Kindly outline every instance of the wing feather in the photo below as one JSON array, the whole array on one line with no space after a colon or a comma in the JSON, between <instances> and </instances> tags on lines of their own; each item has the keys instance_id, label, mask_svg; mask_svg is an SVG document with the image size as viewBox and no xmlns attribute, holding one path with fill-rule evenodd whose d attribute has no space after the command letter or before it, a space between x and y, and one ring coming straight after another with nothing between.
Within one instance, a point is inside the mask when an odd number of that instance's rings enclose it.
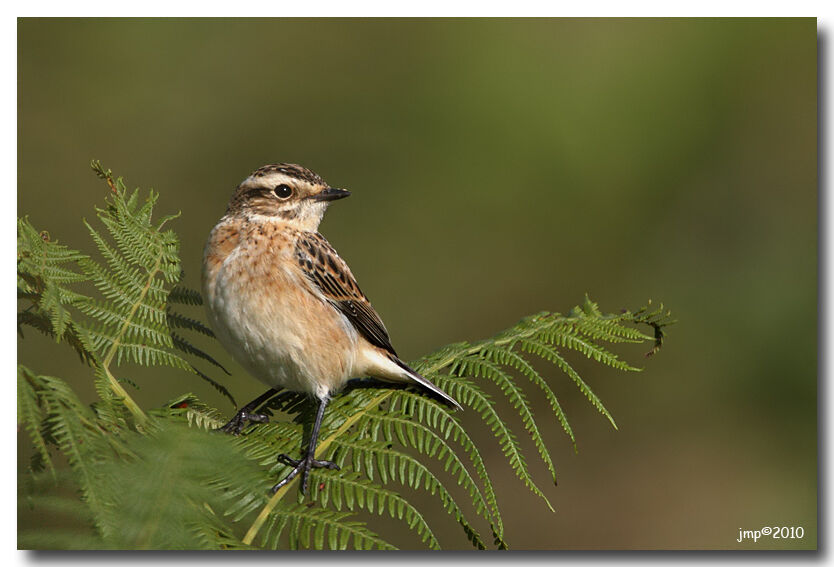
<instances>
[{"instance_id":1,"label":"wing feather","mask_svg":"<svg viewBox=\"0 0 834 567\"><path fill-rule=\"evenodd\" d=\"M331 304L342 312L362 336L372 344L383 349L396 356L387 331L382 321L367 298L361 290L348 266L339 256L326 239L318 233L302 232L299 236L296 246L296 259L303 272Z\"/></svg>"}]
</instances>

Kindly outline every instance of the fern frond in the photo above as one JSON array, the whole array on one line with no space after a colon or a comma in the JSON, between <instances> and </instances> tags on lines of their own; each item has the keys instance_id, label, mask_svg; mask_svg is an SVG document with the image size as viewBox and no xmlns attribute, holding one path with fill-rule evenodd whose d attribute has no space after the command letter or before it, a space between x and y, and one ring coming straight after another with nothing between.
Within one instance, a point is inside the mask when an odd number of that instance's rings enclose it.
<instances>
[{"instance_id":1,"label":"fern frond","mask_svg":"<svg viewBox=\"0 0 834 567\"><path fill-rule=\"evenodd\" d=\"M69 307L84 297L80 294L67 286L85 280L84 275L72 269L79 262L85 259L86 255L53 241L45 231L39 232L33 227L27 218L18 219L17 232L17 248L18 297L32 302L24 317L18 316L18 325L28 324L53 337L58 343L62 340L71 322Z\"/></svg>"},{"instance_id":2,"label":"fern frond","mask_svg":"<svg viewBox=\"0 0 834 567\"><path fill-rule=\"evenodd\" d=\"M462 450L468 457L482 485L485 498L489 507L495 539L503 543L503 521L499 509L496 494L491 481L484 461L475 443L458 421L445 412L435 406L432 411L438 411L439 419L436 423L436 428L443 433L445 439L450 439L459 444ZM399 395L407 397L407 402L415 403L418 395L407 391L395 393L392 397L395 404ZM414 415L413 411L404 406L403 410L407 411L408 415ZM419 438L417 444L417 449L421 451ZM402 444L406 445L401 439Z\"/></svg>"},{"instance_id":3,"label":"fern frond","mask_svg":"<svg viewBox=\"0 0 834 567\"><path fill-rule=\"evenodd\" d=\"M214 338L214 333L206 326L202 322L174 311L170 308L171 298L170 293L168 299L169 306L166 312L166 322L171 339L173 347L181 352L194 356L208 362L221 370L227 375L231 375L229 371L213 357L193 344L185 337L175 330L179 329L193 331L209 337ZM192 371L209 384L216 390L229 399L233 406L236 405L235 399L227 388L201 371L195 366L191 365ZM177 292L189 298L189 293L195 294L201 304L202 300L197 292L183 287L178 286L173 289L171 293Z\"/></svg>"},{"instance_id":4,"label":"fern frond","mask_svg":"<svg viewBox=\"0 0 834 567\"><path fill-rule=\"evenodd\" d=\"M571 378L581 391L598 411L604 415L615 429L618 429L614 418L592 390L566 360L552 346L542 343L535 339L525 339L520 342L521 349L528 353L535 354L554 364Z\"/></svg>"},{"instance_id":5,"label":"fern frond","mask_svg":"<svg viewBox=\"0 0 834 567\"><path fill-rule=\"evenodd\" d=\"M37 375L24 366L18 365L18 377L26 382L30 395L34 393L37 404L43 408L43 420L38 428L43 439L47 439L58 447L67 459L84 500L98 520L105 506L101 492L102 472L100 466L105 459L114 454L112 447L119 444L119 440L110 438L98 426L95 416L88 407L83 405L69 386L59 378ZM103 525L99 522L98 528L103 530Z\"/></svg>"},{"instance_id":6,"label":"fern frond","mask_svg":"<svg viewBox=\"0 0 834 567\"><path fill-rule=\"evenodd\" d=\"M91 365L95 365L95 356L93 346L86 340L84 332L76 326L74 322L70 321L67 325L62 337L60 339L71 347L76 353L84 364ZM17 317L18 333L22 339L24 335L22 327L25 326L31 327L48 336L57 340L58 336L55 331L52 321L46 316L30 305L29 309L18 312Z\"/></svg>"},{"instance_id":7,"label":"fern frond","mask_svg":"<svg viewBox=\"0 0 834 567\"><path fill-rule=\"evenodd\" d=\"M173 329L186 329L194 331L209 337L215 338L214 332L201 322L173 311L169 309L166 314L166 320L169 327Z\"/></svg>"},{"instance_id":8,"label":"fern frond","mask_svg":"<svg viewBox=\"0 0 834 567\"><path fill-rule=\"evenodd\" d=\"M360 476L352 477L324 469L317 469L311 472L312 486L311 499L320 503L322 507L333 506L338 512L344 508L352 512L363 510L382 516L386 514L393 519L402 520L410 530L414 531L430 549L440 549L440 545L426 520L412 504L394 491L379 486Z\"/></svg>"},{"instance_id":9,"label":"fern frond","mask_svg":"<svg viewBox=\"0 0 834 567\"><path fill-rule=\"evenodd\" d=\"M452 395L462 403L470 407L479 415L495 437L503 454L517 476L529 490L544 500L550 510L555 512L549 500L535 482L530 473L520 445L516 436L508 424L499 416L493 401L472 381L460 376L452 378L439 374L434 374L431 379L440 387Z\"/></svg>"},{"instance_id":10,"label":"fern frond","mask_svg":"<svg viewBox=\"0 0 834 567\"><path fill-rule=\"evenodd\" d=\"M264 489L259 474L253 463L236 450L228 438L173 423L154 420L148 436L131 432L126 441L135 458L110 459L100 465L102 477L100 489L107 504L104 514L105 525L118 526L117 531L107 533L105 540L111 549L180 549L244 547L224 520L220 512L227 504L227 487L241 483Z\"/></svg>"},{"instance_id":11,"label":"fern frond","mask_svg":"<svg viewBox=\"0 0 834 567\"><path fill-rule=\"evenodd\" d=\"M203 300L201 294L197 291L181 285L175 285L172 289L168 297L168 302L175 304L182 304L186 305L199 306L203 304Z\"/></svg>"},{"instance_id":12,"label":"fern frond","mask_svg":"<svg viewBox=\"0 0 834 567\"><path fill-rule=\"evenodd\" d=\"M504 371L500 365L508 365L507 360L511 358L512 352L497 345L490 345L479 352L477 357L472 356L461 359L457 364L452 366L451 373L459 375L471 374L476 378L482 377L487 378L494 382L506 396L512 407L518 411L525 429L533 441L541 457L551 474L555 483L556 473L552 460L537 426L532 409L523 391L515 382L509 373ZM573 435L561 409L556 401L557 416L572 439Z\"/></svg>"},{"instance_id":13,"label":"fern frond","mask_svg":"<svg viewBox=\"0 0 834 567\"><path fill-rule=\"evenodd\" d=\"M576 449L576 439L546 368L575 384L590 403L616 428L613 416L575 368L572 359L584 357L619 371L640 371L608 346L654 342L650 357L663 345L672 316L661 306L605 315L589 297L565 315L541 311L484 340L451 344L411 364L414 368L456 399L469 411L457 414L409 385L368 388L365 380L331 400L320 431L317 455L337 462L342 470L313 469L309 494L304 498L292 489L298 478L270 495L268 488L289 471L277 453L295 453L305 446L316 408L304 394L280 392L259 410L275 418L232 438L215 431L227 421L220 411L185 393L158 410L142 410L125 390L132 383L120 373L120 365L166 366L198 375L235 403L225 386L203 373L195 364L210 364L226 371L211 354L197 347L191 333L213 338L213 332L186 309L203 304L199 292L184 286L177 236L167 226L178 214L155 218L156 192L128 191L123 181L94 161L93 168L111 192L104 206L96 209L97 224L84 221L97 254L93 257L60 244L22 218L18 222L18 323L20 333L27 326L72 346L93 369L97 401L86 407L64 381L18 367L18 420L32 442L34 456L28 479L47 478L79 492L80 499L66 499L42 489L20 499L40 510L78 517L87 531L21 532L20 541L37 547L238 549L257 545L266 548L393 549L392 545L362 522L363 516L390 519L414 533L430 550L441 546L421 506L430 498L455 519L473 546L486 549L481 527L489 527L496 547L505 548L503 519L484 451L468 433L469 420L481 421L520 482L553 509L546 494L533 479L518 433L523 431L555 482L556 467L540 424L555 417ZM56 450L69 462L69 483L52 457ZM547 406L530 403L533 395L547 400Z\"/></svg>"},{"instance_id":14,"label":"fern frond","mask_svg":"<svg viewBox=\"0 0 834 567\"><path fill-rule=\"evenodd\" d=\"M39 458L38 464L32 468L37 472L45 466L54 477L56 473L47 446L47 440L41 430L44 418L44 409L39 398L37 390L39 383L37 377L25 366L19 365L17 375L18 390L17 395L17 417L18 423L23 425L30 437Z\"/></svg>"},{"instance_id":15,"label":"fern frond","mask_svg":"<svg viewBox=\"0 0 834 567\"><path fill-rule=\"evenodd\" d=\"M199 294L178 284L182 274L178 253L178 241L174 231L162 229L165 223L178 215L169 215L158 221L153 220L153 209L158 197L152 190L143 201L139 190L128 191L121 178L115 179L95 161L92 166L97 175L106 181L111 193L104 207L95 208L102 227L83 221L101 258L97 259L52 241L45 232L37 232L25 218L18 221L18 297L30 301L30 306L18 313L18 328L29 326L72 346L87 363L97 369L96 374L130 410L139 427L146 421L145 415L121 384L127 380L117 376L111 367L126 363L170 366L197 375L235 403L227 389L187 360L185 356L208 362L226 371L212 356L192 344L185 335L185 331L213 336L206 326L195 319L173 312L168 305L170 290L177 290L175 298L190 303L200 303ZM87 295L72 289L72 284L91 282L98 293Z\"/></svg>"},{"instance_id":16,"label":"fern frond","mask_svg":"<svg viewBox=\"0 0 834 567\"><path fill-rule=\"evenodd\" d=\"M374 441L383 440L390 445L396 441L403 447L415 449L421 454L431 458L442 464L444 472L457 480L457 484L464 488L472 501L476 512L489 522L496 538L503 538L503 525L494 491L485 467L475 446L456 420L448 418L448 414L435 407L428 407L428 411L423 414L423 420L418 419L414 407L421 407L422 398L417 394L406 391L398 391L392 398L391 407L384 411L378 408L367 413L358 426L361 438L369 438ZM453 436L462 443L465 452L474 463L478 475L486 488L486 498L456 451L445 441ZM403 404L400 408L395 407L397 403ZM423 423L431 423L433 429Z\"/></svg>"},{"instance_id":17,"label":"fern frond","mask_svg":"<svg viewBox=\"0 0 834 567\"><path fill-rule=\"evenodd\" d=\"M665 309L662 303L656 309L650 309L651 303L649 299L647 305L638 310L633 314L626 312L635 323L647 324L652 327L654 334L654 347L644 356L649 357L657 353L663 345L666 335L665 328L677 322L671 315L671 311Z\"/></svg>"},{"instance_id":18,"label":"fern frond","mask_svg":"<svg viewBox=\"0 0 834 567\"><path fill-rule=\"evenodd\" d=\"M485 545L478 534L472 527L461 509L437 477L420 461L408 454L389 447L388 442L373 442L363 437L361 433L340 437L333 441L333 448L328 458L343 466L349 454L352 461L351 470L364 473L371 482L378 478L381 483L397 482L413 489L421 488L431 494L436 494L444 508L461 526L469 539L480 549L486 549Z\"/></svg>"},{"instance_id":19,"label":"fern frond","mask_svg":"<svg viewBox=\"0 0 834 567\"><path fill-rule=\"evenodd\" d=\"M164 410L154 412L154 415L170 416L177 417L184 416L187 424L205 430L216 430L226 423L227 419L223 417L222 413L218 410L209 406L203 402L193 394L187 393L167 402Z\"/></svg>"},{"instance_id":20,"label":"fern frond","mask_svg":"<svg viewBox=\"0 0 834 567\"><path fill-rule=\"evenodd\" d=\"M286 533L289 549L295 550L305 548L344 550L350 547L357 550L392 550L396 548L368 529L364 523L351 520L352 514L308 506L301 504L296 504L275 512L270 518L265 529L262 546L271 549L279 549L281 537Z\"/></svg>"}]
</instances>

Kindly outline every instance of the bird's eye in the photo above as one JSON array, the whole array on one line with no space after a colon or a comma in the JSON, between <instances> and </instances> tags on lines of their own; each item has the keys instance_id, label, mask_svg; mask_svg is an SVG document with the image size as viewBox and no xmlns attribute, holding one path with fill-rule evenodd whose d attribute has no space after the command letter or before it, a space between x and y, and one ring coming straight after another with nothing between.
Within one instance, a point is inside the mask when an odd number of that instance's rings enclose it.
<instances>
[{"instance_id":1,"label":"bird's eye","mask_svg":"<svg viewBox=\"0 0 834 567\"><path fill-rule=\"evenodd\" d=\"M286 199L293 195L293 189L289 186L285 184L280 184L273 189L274 194L281 199Z\"/></svg>"}]
</instances>

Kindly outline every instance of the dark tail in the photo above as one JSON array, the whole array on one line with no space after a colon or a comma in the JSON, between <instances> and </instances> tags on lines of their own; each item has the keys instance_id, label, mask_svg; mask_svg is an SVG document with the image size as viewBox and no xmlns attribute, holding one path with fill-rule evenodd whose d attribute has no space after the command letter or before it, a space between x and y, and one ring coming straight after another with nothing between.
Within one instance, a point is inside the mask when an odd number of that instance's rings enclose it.
<instances>
[{"instance_id":1,"label":"dark tail","mask_svg":"<svg viewBox=\"0 0 834 567\"><path fill-rule=\"evenodd\" d=\"M441 399L446 403L454 408L454 409L463 410L462 406L457 401L427 379L411 368L397 357L395 356L390 356L391 360L408 373L409 377L415 382L423 387Z\"/></svg>"}]
</instances>

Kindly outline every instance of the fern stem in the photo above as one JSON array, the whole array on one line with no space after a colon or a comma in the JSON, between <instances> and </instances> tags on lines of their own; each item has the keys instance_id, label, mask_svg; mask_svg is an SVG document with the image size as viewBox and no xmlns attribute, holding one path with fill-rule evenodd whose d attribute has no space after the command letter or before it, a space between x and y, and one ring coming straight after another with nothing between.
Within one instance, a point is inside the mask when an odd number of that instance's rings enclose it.
<instances>
[{"instance_id":1,"label":"fern stem","mask_svg":"<svg viewBox=\"0 0 834 567\"><path fill-rule=\"evenodd\" d=\"M139 426L145 425L148 421L148 417L122 386L118 380L110 371L108 367L102 365L102 369L107 377L109 384L115 395L120 399L133 415Z\"/></svg>"},{"instance_id":2,"label":"fern stem","mask_svg":"<svg viewBox=\"0 0 834 567\"><path fill-rule=\"evenodd\" d=\"M155 265L150 271L146 282L138 298L131 307L126 318L119 331L115 337L102 363L102 367L106 375L115 394L120 397L137 420L140 425L146 424L148 417L122 386L109 370L110 365L118 349L122 339L130 325L136 313L143 302L156 276L160 270L162 258L161 252L157 257Z\"/></svg>"},{"instance_id":3,"label":"fern stem","mask_svg":"<svg viewBox=\"0 0 834 567\"><path fill-rule=\"evenodd\" d=\"M432 365L427 368L426 373L438 372L451 364L457 360L467 356L470 356L481 352L484 348L482 344L475 344L466 350L452 354ZM512 343L522 338L530 336L535 336L541 329L531 329L526 332L522 332L517 335L503 339L498 339L491 341L493 346L501 346Z\"/></svg>"}]
</instances>

